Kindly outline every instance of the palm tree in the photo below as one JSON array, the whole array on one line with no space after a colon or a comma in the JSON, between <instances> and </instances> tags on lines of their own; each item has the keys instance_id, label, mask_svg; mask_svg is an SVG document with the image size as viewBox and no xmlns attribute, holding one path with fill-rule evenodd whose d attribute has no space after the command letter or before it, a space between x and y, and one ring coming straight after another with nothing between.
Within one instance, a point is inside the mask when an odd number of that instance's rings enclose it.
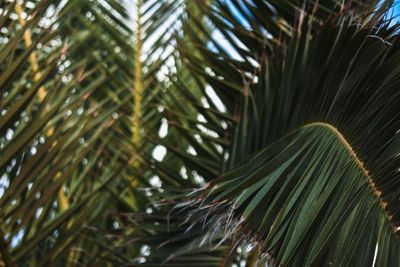
<instances>
[{"instance_id":1,"label":"palm tree","mask_svg":"<svg viewBox=\"0 0 400 267\"><path fill-rule=\"evenodd\" d=\"M118 204L136 211L142 209L147 201L143 193L136 190L138 183L150 185L138 175L135 151L140 149L140 143L132 139L134 122L139 118L142 135L155 129L159 123L157 110L151 109L158 91L163 87L154 77L167 59L149 60L139 65L143 70L141 83L152 92L143 97L140 111L145 115L133 114L139 95L134 87L137 73L134 63L138 55L133 38L137 33L129 19L126 8L120 0L96 1L42 1L4 1L0 3L1 21L1 73L0 164L1 171L0 212L0 262L7 266L23 265L38 266L48 265L55 266L62 265L73 266L82 262L95 265L110 261L122 255L109 256L108 240L95 239L100 234L95 230L101 228L113 229L120 219L115 213ZM158 24L169 25L171 31L153 39L155 49L146 50L149 56L166 47L170 41L176 21L167 22L170 12L168 8L179 9L182 4L178 0L174 3L167 2L155 5L145 1L141 14L156 25L143 22L142 43L153 36ZM130 254L135 254L136 249L132 248ZM143 144L144 149L150 145Z\"/></svg>"},{"instance_id":2,"label":"palm tree","mask_svg":"<svg viewBox=\"0 0 400 267\"><path fill-rule=\"evenodd\" d=\"M110 149L117 147L129 148L113 135L114 124L127 105L126 95L131 93L129 83L133 78L130 74L128 56L134 51L128 40L130 35L124 20L127 16L123 7L116 1L98 3L90 1L23 1L2 1L1 6L2 47L1 52L1 143L1 177L2 181L1 198L1 257L6 266L29 264L33 266L71 264L76 256L72 246L92 248L95 254L98 246L85 239L85 233L92 222L104 224L111 218L102 219L104 210L109 207L112 196L105 188L115 188L114 184L130 171L124 167L127 161L123 148L114 154ZM109 9L107 4L114 8Z\"/></svg>"},{"instance_id":3,"label":"palm tree","mask_svg":"<svg viewBox=\"0 0 400 267\"><path fill-rule=\"evenodd\" d=\"M399 39L396 26L391 27L385 15L392 1L385 1L378 6L378 1L270 1L214 1L210 6L197 2L202 14L192 12L183 25L183 36L179 39L176 69L170 76L170 84L161 101L164 117L168 122L168 135L161 137L156 134L147 137L148 141L167 148L164 159L155 160L143 150L143 176L160 181L162 185L148 189L148 207L141 213L121 216L128 220L124 227L130 230L122 238L136 244L142 243L141 253L130 265L205 266L257 265L320 266L394 266L399 265L399 153L400 106L399 83ZM226 40L224 46L212 37L216 31Z\"/></svg>"},{"instance_id":4,"label":"palm tree","mask_svg":"<svg viewBox=\"0 0 400 267\"><path fill-rule=\"evenodd\" d=\"M399 146L400 112L398 26L390 27L385 15L393 1L362 0L354 1L319 0L209 1L137 1L135 22L130 21L125 7L118 0L96 1L43 1L1 2L0 103L2 115L0 119L0 163L2 186L0 197L0 253L5 266L25 265L36 266L115 266L124 265L211 266L254 265L325 266L398 266L399 186ZM155 157L154 152L161 148L166 150L164 157ZM169 130L159 135L159 127ZM222 44L214 36L224 37Z\"/></svg>"}]
</instances>

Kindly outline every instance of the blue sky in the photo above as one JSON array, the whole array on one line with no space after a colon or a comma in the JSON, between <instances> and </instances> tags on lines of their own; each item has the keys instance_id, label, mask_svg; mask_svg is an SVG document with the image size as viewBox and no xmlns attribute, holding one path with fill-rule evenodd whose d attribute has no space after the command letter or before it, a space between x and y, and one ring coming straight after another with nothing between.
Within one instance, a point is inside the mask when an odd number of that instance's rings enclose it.
<instances>
[{"instance_id":1,"label":"blue sky","mask_svg":"<svg viewBox=\"0 0 400 267\"><path fill-rule=\"evenodd\" d=\"M392 13L393 11L393 15L394 19L392 23L395 23L400 21L400 1L395 1L395 4L391 11Z\"/></svg>"}]
</instances>

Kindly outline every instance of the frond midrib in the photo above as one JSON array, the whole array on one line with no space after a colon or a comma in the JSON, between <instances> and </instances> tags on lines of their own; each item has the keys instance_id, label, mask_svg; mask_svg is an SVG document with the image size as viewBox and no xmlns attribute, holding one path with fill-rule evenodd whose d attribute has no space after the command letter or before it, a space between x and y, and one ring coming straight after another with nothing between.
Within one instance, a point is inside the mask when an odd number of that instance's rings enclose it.
<instances>
[{"instance_id":1,"label":"frond midrib","mask_svg":"<svg viewBox=\"0 0 400 267\"><path fill-rule=\"evenodd\" d=\"M393 216L389 214L385 208L388 202L384 202L381 197L381 192L375 187L375 183L373 179L369 174L369 170L365 167L364 163L359 157L351 145L339 130L333 125L326 122L314 122L305 125L301 128L318 127L323 127L327 129L335 135L346 149L346 150L358 166L364 176L377 199L388 220L396 233L398 227L392 224L391 219Z\"/></svg>"}]
</instances>

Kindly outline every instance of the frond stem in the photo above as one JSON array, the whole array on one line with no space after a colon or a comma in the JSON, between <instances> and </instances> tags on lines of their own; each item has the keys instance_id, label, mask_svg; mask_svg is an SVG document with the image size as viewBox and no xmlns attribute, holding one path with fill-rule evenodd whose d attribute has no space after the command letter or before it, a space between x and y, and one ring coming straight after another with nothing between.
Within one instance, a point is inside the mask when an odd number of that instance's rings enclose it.
<instances>
[{"instance_id":1,"label":"frond stem","mask_svg":"<svg viewBox=\"0 0 400 267\"><path fill-rule=\"evenodd\" d=\"M140 59L142 46L141 25L141 7L142 3L141 0L137 0L137 26L136 33L135 58L135 66L134 74L135 72L134 83L134 108L133 139L133 143L138 145L140 141L140 127L141 113L142 91L142 65Z\"/></svg>"},{"instance_id":2,"label":"frond stem","mask_svg":"<svg viewBox=\"0 0 400 267\"><path fill-rule=\"evenodd\" d=\"M381 207L385 213L389 221L390 221L393 216L388 214L385 208L388 202L384 202L380 197L381 193L375 186L375 184L372 178L369 174L369 170L365 167L363 161L362 162L350 144L341 133L337 128L328 123L322 122L313 122L315 123L310 123L304 126L306 127L321 126L327 128L337 136L348 152L357 164L359 168L362 172L363 174L366 178L371 188L379 202ZM397 232L397 227L393 225L395 232Z\"/></svg>"},{"instance_id":3,"label":"frond stem","mask_svg":"<svg viewBox=\"0 0 400 267\"><path fill-rule=\"evenodd\" d=\"M42 75L40 71L39 72L39 67L35 51L32 51L29 56L29 61L31 65L32 69L34 73L34 81L39 81ZM25 19L23 15L23 9L19 3L17 2L15 6L15 10L18 17L18 20L22 27L26 24L26 23ZM28 48L32 45L32 40L31 33L29 29L26 29L26 30L23 35L25 47ZM46 95L46 92L43 86L41 86L38 91L39 102L42 102Z\"/></svg>"}]
</instances>

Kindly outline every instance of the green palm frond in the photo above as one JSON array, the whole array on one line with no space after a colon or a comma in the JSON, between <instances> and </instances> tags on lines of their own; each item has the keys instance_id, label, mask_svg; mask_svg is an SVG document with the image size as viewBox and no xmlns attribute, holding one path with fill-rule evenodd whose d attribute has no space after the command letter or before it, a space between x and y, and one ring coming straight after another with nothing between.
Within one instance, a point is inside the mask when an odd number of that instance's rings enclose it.
<instances>
[{"instance_id":1,"label":"green palm frond","mask_svg":"<svg viewBox=\"0 0 400 267\"><path fill-rule=\"evenodd\" d=\"M15 263L36 265L68 263L66 259L72 256L71 247L79 245L79 239L87 230L87 226L98 221L99 217L110 205L111 196L106 189L117 182L126 171L122 171L122 167L128 160L122 151L110 155L107 151L107 147L113 139L112 128L120 112L120 108L126 100L117 102L114 96L122 94L125 87L115 85L115 68L122 70L124 61L117 58L107 62L114 70L101 62L99 57L102 50L95 47L102 39L89 38L97 33L90 34L89 29L76 29L75 34L69 35L66 29L67 13L77 14L82 1L75 1L76 6L69 6L70 2L63 6L57 1L46 1L23 3L22 9L26 14L26 21L18 21L11 14L19 13L17 4L13 1L2 6L2 30L0 67L2 71L0 76L2 97L0 103L2 114L0 121L1 135L0 164L2 184L1 201L2 238L1 246L11 243L11 248L2 251L2 258L8 259L7 265ZM88 39L94 47L85 57L78 57L77 52L88 46ZM113 20L112 24L105 24L101 29L111 32L118 22ZM52 10L58 12L59 20L47 15ZM121 34L113 35L106 37L121 38Z\"/></svg>"},{"instance_id":2,"label":"green palm frond","mask_svg":"<svg viewBox=\"0 0 400 267\"><path fill-rule=\"evenodd\" d=\"M169 151L161 163L153 161L155 173L162 181L161 193L153 192L156 196L175 199L167 205L151 205L153 210L149 218L150 222L140 233L152 240L157 240L155 244L143 238L137 240L150 248L149 256L145 257L147 265L161 264L170 253L167 265L189 264L188 259L196 254L196 248L213 251L219 242L232 258L224 266L240 261L236 248L250 244L254 251L245 255L249 264L259 258L258 264L299 266L344 265L362 266L367 265L386 266L389 260L396 266L398 246L398 201L399 153L398 142L400 96L398 92L398 63L399 45L397 27L388 27L384 20L382 11L389 7L390 1L384 3L382 10L372 13L377 1L339 5L332 1L308 2L303 6L290 5L290 1L249 1L243 4L233 1L237 9L243 10L248 26L244 27L223 2L218 2L207 15L208 22L221 32L241 58L235 59L216 41L211 39L211 33L198 17L193 16L190 24L184 25L186 37L192 40L195 48L180 41L180 65L164 98L165 114L169 122L168 135L161 139L155 138L149 140L166 147ZM225 106L221 111L210 98L210 91L214 91ZM282 16L282 19L259 13L262 5ZM166 225L170 228L166 234L163 227L153 229L151 225ZM186 195L170 187L181 185ZM206 184L198 190L192 188L202 184L200 176ZM205 39L197 38L197 32L203 32ZM223 252L215 262L223 263ZM186 219L174 223L174 216ZM207 49L209 43L213 43L213 50ZM289 26L286 30L277 26Z\"/></svg>"}]
</instances>

